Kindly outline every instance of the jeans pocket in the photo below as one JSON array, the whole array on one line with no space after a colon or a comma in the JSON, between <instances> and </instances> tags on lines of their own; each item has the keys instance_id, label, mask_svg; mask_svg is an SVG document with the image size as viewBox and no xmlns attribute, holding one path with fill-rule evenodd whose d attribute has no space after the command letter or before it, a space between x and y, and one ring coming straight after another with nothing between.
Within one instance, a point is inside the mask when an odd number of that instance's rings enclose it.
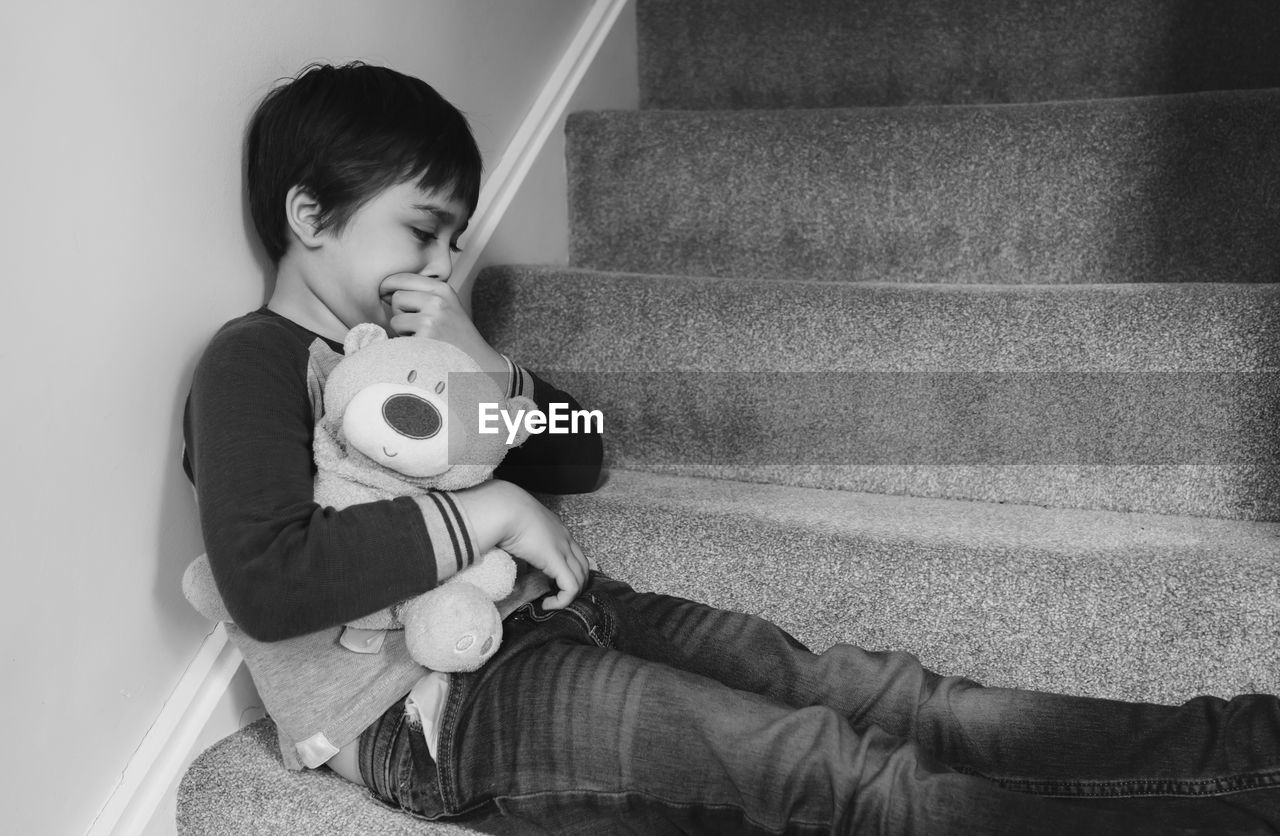
<instances>
[{"instance_id":1,"label":"jeans pocket","mask_svg":"<svg viewBox=\"0 0 1280 836\"><path fill-rule=\"evenodd\" d=\"M611 602L605 597L592 592L581 594L562 609L551 610L543 607L540 601L523 604L512 613L508 620L509 624L516 625L521 622L558 628L572 635L585 637L591 643L603 648L613 648L617 634L617 621Z\"/></svg>"}]
</instances>

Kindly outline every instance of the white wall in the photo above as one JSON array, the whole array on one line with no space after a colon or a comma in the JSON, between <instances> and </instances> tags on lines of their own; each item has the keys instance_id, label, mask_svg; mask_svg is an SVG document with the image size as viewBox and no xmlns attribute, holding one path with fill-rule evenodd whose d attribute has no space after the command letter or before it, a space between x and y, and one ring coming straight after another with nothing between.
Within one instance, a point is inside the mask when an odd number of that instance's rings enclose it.
<instances>
[{"instance_id":1,"label":"white wall","mask_svg":"<svg viewBox=\"0 0 1280 836\"><path fill-rule=\"evenodd\" d=\"M551 135L503 218L503 223L489 243L479 261L478 269L490 264L526 263L566 264L568 260L567 181L563 127L562 122ZM635 110L639 106L635 3L628 3L618 18L592 64L569 102L566 113L582 110L607 109Z\"/></svg>"},{"instance_id":2,"label":"white wall","mask_svg":"<svg viewBox=\"0 0 1280 836\"><path fill-rule=\"evenodd\" d=\"M7 833L85 833L209 627L180 599L180 571L201 546L190 493L180 471L178 422L190 370L203 344L219 323L261 302L264 270L250 245L239 174L240 139L249 111L274 80L313 60L363 58L422 76L469 114L486 159L494 163L589 6L589 0L231 0L200 4L170 0L24 0L0 6L0 185L0 272L7 331L0 342L6 384L0 418L4 465L0 549L7 572L2 595L4 756L0 772L0 804Z\"/></svg>"}]
</instances>

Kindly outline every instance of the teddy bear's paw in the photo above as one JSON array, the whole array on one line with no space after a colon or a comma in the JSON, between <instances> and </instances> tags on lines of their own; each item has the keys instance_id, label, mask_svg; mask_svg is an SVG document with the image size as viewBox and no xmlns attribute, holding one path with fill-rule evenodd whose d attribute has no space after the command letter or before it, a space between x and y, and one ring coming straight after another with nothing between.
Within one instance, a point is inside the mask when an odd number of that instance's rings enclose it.
<instances>
[{"instance_id":1,"label":"teddy bear's paw","mask_svg":"<svg viewBox=\"0 0 1280 836\"><path fill-rule=\"evenodd\" d=\"M502 628L501 618L496 608L484 592L468 583L445 584L410 602L401 611L407 647L412 658L429 669L444 672L459 672L476 670L495 654L501 642Z\"/></svg>"},{"instance_id":2,"label":"teddy bear's paw","mask_svg":"<svg viewBox=\"0 0 1280 836\"><path fill-rule=\"evenodd\" d=\"M184 595L193 608L203 616L214 621L232 621L216 587L207 556L202 554L191 562L184 573L182 585Z\"/></svg>"},{"instance_id":3,"label":"teddy bear's paw","mask_svg":"<svg viewBox=\"0 0 1280 836\"><path fill-rule=\"evenodd\" d=\"M469 567L452 578L450 582L465 582L478 588L486 594L491 601L497 601L512 593L517 575L516 564L509 554L501 549L495 548L488 551Z\"/></svg>"}]
</instances>

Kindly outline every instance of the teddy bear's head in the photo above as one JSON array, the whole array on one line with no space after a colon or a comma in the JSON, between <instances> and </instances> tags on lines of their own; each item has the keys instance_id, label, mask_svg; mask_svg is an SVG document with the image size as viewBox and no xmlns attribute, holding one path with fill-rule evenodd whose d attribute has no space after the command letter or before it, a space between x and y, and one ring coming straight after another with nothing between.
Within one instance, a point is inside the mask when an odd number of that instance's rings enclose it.
<instances>
[{"instance_id":1,"label":"teddy bear's head","mask_svg":"<svg viewBox=\"0 0 1280 836\"><path fill-rule=\"evenodd\" d=\"M489 478L510 447L522 443L528 432L522 430L508 445L508 432L480 433L481 405L496 404L491 409L514 416L517 411L537 409L533 401L525 397L508 398L469 355L450 344L423 337L389 338L380 326L364 324L351 329L344 343L344 355L324 382L322 428L345 445L348 457L364 457L372 464L409 477L423 485L442 490L456 490L476 485Z\"/></svg>"}]
</instances>

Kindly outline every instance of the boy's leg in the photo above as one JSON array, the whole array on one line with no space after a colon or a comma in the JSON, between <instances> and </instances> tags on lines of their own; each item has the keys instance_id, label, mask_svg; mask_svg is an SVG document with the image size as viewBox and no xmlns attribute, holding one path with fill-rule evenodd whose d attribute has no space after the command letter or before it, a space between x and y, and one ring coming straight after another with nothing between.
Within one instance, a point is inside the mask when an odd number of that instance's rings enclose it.
<instances>
[{"instance_id":1,"label":"boy's leg","mask_svg":"<svg viewBox=\"0 0 1280 836\"><path fill-rule=\"evenodd\" d=\"M628 627L626 615L617 615L608 596L588 591L567 611L545 613L535 607L518 611L509 624L504 649L479 672L455 677L439 742L438 768L418 745L415 763L382 770L400 782L431 785L422 814L498 816L519 832L869 833L971 834L1160 833L1183 832L1104 811L1078 808L999 788L987 780L951 770L914 746L873 727L856 732L843 716L826 706L795 709L695 674L609 648Z\"/></svg>"},{"instance_id":2,"label":"boy's leg","mask_svg":"<svg viewBox=\"0 0 1280 836\"><path fill-rule=\"evenodd\" d=\"M842 644L815 655L775 625L753 616L724 611L674 597L634 591L620 582L598 577L594 587L614 599L621 623L619 648L631 654L690 671L791 706L828 705L847 719L855 730L874 726L914 743L954 768L987 776L1012 789L1063 798L1106 798L1178 795L1189 798L1230 797L1227 805L1245 808L1280 827L1280 699L1255 694L1228 701L1204 696L1177 707L1129 703L981 686L964 678L939 676L923 668L913 656L901 652L875 653Z\"/></svg>"}]
</instances>

